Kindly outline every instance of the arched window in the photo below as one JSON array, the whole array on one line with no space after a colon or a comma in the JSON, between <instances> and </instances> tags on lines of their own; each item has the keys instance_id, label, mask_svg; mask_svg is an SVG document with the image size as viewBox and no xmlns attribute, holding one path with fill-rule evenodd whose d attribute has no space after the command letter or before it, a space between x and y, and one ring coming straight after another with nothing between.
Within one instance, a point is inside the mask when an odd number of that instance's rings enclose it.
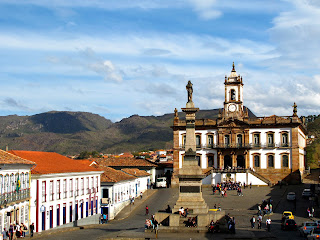
<instances>
[{"instance_id":1,"label":"arched window","mask_svg":"<svg viewBox=\"0 0 320 240\"><path fill-rule=\"evenodd\" d=\"M260 133L254 133L253 136L253 143L255 147L259 147L260 145Z\"/></svg>"},{"instance_id":2,"label":"arched window","mask_svg":"<svg viewBox=\"0 0 320 240\"><path fill-rule=\"evenodd\" d=\"M233 101L237 100L236 99L236 91L233 89L231 89L230 94L230 99Z\"/></svg>"},{"instance_id":3,"label":"arched window","mask_svg":"<svg viewBox=\"0 0 320 240\"><path fill-rule=\"evenodd\" d=\"M9 175L5 175L5 179L4 182L5 186L4 189L7 194L9 191Z\"/></svg>"},{"instance_id":4,"label":"arched window","mask_svg":"<svg viewBox=\"0 0 320 240\"><path fill-rule=\"evenodd\" d=\"M254 155L254 166L255 168L259 168L260 166L260 156L258 155Z\"/></svg>"},{"instance_id":5,"label":"arched window","mask_svg":"<svg viewBox=\"0 0 320 240\"><path fill-rule=\"evenodd\" d=\"M227 148L230 144L230 135L225 135L224 140L225 145Z\"/></svg>"},{"instance_id":6,"label":"arched window","mask_svg":"<svg viewBox=\"0 0 320 240\"><path fill-rule=\"evenodd\" d=\"M208 135L208 148L212 148L213 146L213 135Z\"/></svg>"},{"instance_id":7,"label":"arched window","mask_svg":"<svg viewBox=\"0 0 320 240\"><path fill-rule=\"evenodd\" d=\"M267 136L267 141L268 147L273 147L274 143L274 134L272 133L268 133Z\"/></svg>"},{"instance_id":8,"label":"arched window","mask_svg":"<svg viewBox=\"0 0 320 240\"><path fill-rule=\"evenodd\" d=\"M201 148L201 135L196 135L196 146L197 148Z\"/></svg>"},{"instance_id":9,"label":"arched window","mask_svg":"<svg viewBox=\"0 0 320 240\"><path fill-rule=\"evenodd\" d=\"M29 187L29 174L27 173L25 173L25 179L26 183L25 188L28 189Z\"/></svg>"},{"instance_id":10,"label":"arched window","mask_svg":"<svg viewBox=\"0 0 320 240\"><path fill-rule=\"evenodd\" d=\"M274 156L272 155L268 155L268 167L272 167L273 169L274 165Z\"/></svg>"},{"instance_id":11,"label":"arched window","mask_svg":"<svg viewBox=\"0 0 320 240\"><path fill-rule=\"evenodd\" d=\"M282 155L282 167L287 168L289 167L289 159L288 155Z\"/></svg>"},{"instance_id":12,"label":"arched window","mask_svg":"<svg viewBox=\"0 0 320 240\"><path fill-rule=\"evenodd\" d=\"M281 139L282 143L281 141L282 147L288 147L288 133L282 133L282 141Z\"/></svg>"},{"instance_id":13,"label":"arched window","mask_svg":"<svg viewBox=\"0 0 320 240\"><path fill-rule=\"evenodd\" d=\"M239 134L237 136L237 143L238 147L242 147L242 136L243 135Z\"/></svg>"}]
</instances>

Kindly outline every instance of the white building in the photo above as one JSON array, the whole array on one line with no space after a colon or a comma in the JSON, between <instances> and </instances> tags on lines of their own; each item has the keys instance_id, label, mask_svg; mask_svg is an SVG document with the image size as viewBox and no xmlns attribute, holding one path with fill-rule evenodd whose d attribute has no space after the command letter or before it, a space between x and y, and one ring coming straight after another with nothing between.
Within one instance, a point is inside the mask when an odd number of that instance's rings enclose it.
<instances>
[{"instance_id":1,"label":"white building","mask_svg":"<svg viewBox=\"0 0 320 240\"><path fill-rule=\"evenodd\" d=\"M32 175L31 180L31 195L30 204L31 220L35 225L35 231L38 232L61 226L62 227L69 226L76 223L80 225L85 224L89 217L99 213L100 193L100 180L101 170L92 166L89 166L91 162L86 160L74 160L53 152L17 151L15 150L10 152L25 159L31 160L36 163L36 167L31 171Z\"/></svg>"},{"instance_id":2,"label":"white building","mask_svg":"<svg viewBox=\"0 0 320 240\"><path fill-rule=\"evenodd\" d=\"M34 162L26 160L2 150L0 150L0 189L1 193L0 202L0 228L1 232L5 227L8 231L10 224L24 223L27 227L29 224L29 208L30 188L29 184L30 174L30 169L35 166Z\"/></svg>"},{"instance_id":3,"label":"white building","mask_svg":"<svg viewBox=\"0 0 320 240\"><path fill-rule=\"evenodd\" d=\"M196 143L198 164L208 176L203 181L204 184L213 184L224 181L238 181L258 185L275 184L281 181L285 181L295 183L301 182L305 168L306 127L297 114L297 105L293 104L293 114L290 116L282 116L256 117L249 113L249 111L243 104L244 94L242 77L237 74L233 64L233 68L229 77L225 76L225 97L222 111L220 108L217 118L209 119L196 119L195 126L195 137ZM178 111L175 109L174 125L173 123L174 161L173 166L174 172L173 179L173 183L177 185L179 170L183 167L185 148L186 128L187 124L185 119L179 120Z\"/></svg>"},{"instance_id":4,"label":"white building","mask_svg":"<svg viewBox=\"0 0 320 240\"><path fill-rule=\"evenodd\" d=\"M101 191L102 195L101 204L101 213L105 213L108 214L108 218L111 220L126 206L130 203L130 199L133 197L138 197L142 191L142 193L147 190L148 183L150 182L150 174L143 170L135 169L128 169L116 170L110 167L103 167L104 172L101 177Z\"/></svg>"}]
</instances>

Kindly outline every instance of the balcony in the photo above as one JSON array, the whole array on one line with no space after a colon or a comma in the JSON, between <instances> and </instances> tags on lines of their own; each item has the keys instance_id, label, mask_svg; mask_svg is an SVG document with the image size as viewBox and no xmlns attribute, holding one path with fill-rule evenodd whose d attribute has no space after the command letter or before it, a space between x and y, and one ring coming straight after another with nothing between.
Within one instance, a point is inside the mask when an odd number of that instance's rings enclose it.
<instances>
[{"instance_id":1,"label":"balcony","mask_svg":"<svg viewBox=\"0 0 320 240\"><path fill-rule=\"evenodd\" d=\"M266 149L283 148L290 148L292 147L291 143L277 143L269 144L271 143L263 144L257 144L253 143L252 145L251 143L251 147L255 149L259 149L261 148Z\"/></svg>"},{"instance_id":2,"label":"balcony","mask_svg":"<svg viewBox=\"0 0 320 240\"><path fill-rule=\"evenodd\" d=\"M20 202L22 201L29 200L30 196L30 189L28 188L29 189L25 189L8 193L1 194L0 197L0 206L2 207L8 205L10 205L10 203Z\"/></svg>"}]
</instances>

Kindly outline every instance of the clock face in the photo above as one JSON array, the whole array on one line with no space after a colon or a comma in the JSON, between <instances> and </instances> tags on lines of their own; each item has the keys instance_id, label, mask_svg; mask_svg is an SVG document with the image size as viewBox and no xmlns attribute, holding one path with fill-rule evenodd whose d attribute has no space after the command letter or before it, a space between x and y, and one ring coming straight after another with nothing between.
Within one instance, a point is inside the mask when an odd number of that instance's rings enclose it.
<instances>
[{"instance_id":1,"label":"clock face","mask_svg":"<svg viewBox=\"0 0 320 240\"><path fill-rule=\"evenodd\" d=\"M228 110L231 112L237 111L236 110L236 105L235 104L231 104L228 106Z\"/></svg>"}]
</instances>

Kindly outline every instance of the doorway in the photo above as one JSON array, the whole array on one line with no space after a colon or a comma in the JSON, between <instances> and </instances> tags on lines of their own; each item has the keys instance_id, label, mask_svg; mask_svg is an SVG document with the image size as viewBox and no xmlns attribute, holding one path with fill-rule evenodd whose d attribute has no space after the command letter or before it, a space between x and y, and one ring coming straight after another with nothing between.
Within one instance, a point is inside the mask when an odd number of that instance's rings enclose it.
<instances>
[{"instance_id":1,"label":"doorway","mask_svg":"<svg viewBox=\"0 0 320 240\"><path fill-rule=\"evenodd\" d=\"M245 160L243 155L238 155L237 158L237 167L240 168L245 168Z\"/></svg>"},{"instance_id":2,"label":"doorway","mask_svg":"<svg viewBox=\"0 0 320 240\"><path fill-rule=\"evenodd\" d=\"M227 155L225 156L224 157L224 168L232 168L232 160L230 156L231 155Z\"/></svg>"}]
</instances>

